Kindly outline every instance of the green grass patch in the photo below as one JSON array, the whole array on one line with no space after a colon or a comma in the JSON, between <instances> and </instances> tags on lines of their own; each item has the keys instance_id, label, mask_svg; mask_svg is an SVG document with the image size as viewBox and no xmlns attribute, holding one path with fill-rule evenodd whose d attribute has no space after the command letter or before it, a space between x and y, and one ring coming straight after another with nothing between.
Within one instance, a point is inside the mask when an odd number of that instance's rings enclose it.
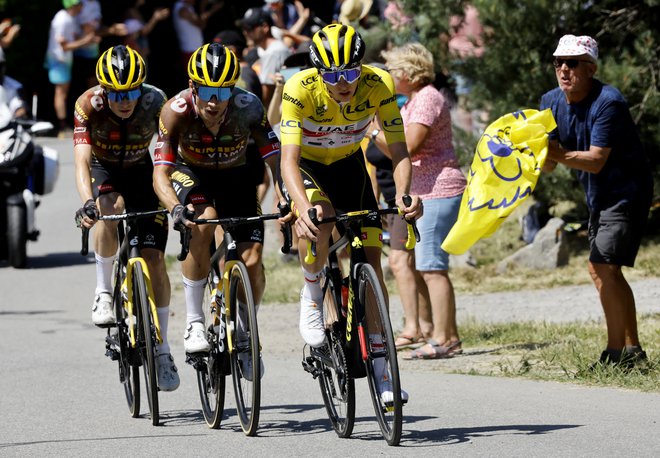
<instances>
[{"instance_id":1,"label":"green grass patch","mask_svg":"<svg viewBox=\"0 0 660 458\"><path fill-rule=\"evenodd\" d=\"M537 380L555 381L633 389L650 392L660 392L660 313L639 316L639 335L649 356L648 362L630 370L624 370L615 366L596 365L593 369L589 369L599 357L602 350L605 330L604 324L599 322L580 322L556 324L552 323L518 322L502 324L485 324L470 320L459 324L465 350L465 356L456 356L449 372L478 375L520 377ZM464 364L459 363L459 359L463 359Z\"/></svg>"}]
</instances>

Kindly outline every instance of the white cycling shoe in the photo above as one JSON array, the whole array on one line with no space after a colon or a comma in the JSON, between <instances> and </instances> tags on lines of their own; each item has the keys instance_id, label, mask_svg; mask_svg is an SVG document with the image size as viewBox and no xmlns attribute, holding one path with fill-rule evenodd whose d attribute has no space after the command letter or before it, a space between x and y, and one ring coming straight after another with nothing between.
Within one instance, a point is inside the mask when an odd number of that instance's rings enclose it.
<instances>
[{"instance_id":1,"label":"white cycling shoe","mask_svg":"<svg viewBox=\"0 0 660 458\"><path fill-rule=\"evenodd\" d=\"M162 391L174 391L180 386L180 379L178 374L178 370L170 353L165 353L157 356L156 361L158 388Z\"/></svg>"},{"instance_id":2,"label":"white cycling shoe","mask_svg":"<svg viewBox=\"0 0 660 458\"><path fill-rule=\"evenodd\" d=\"M207 339L203 323L197 322L192 323L188 323L184 336L184 348L186 353L191 353L208 352L210 349L210 344Z\"/></svg>"},{"instance_id":3,"label":"white cycling shoe","mask_svg":"<svg viewBox=\"0 0 660 458\"><path fill-rule=\"evenodd\" d=\"M301 298L300 302L301 306L300 312L299 331L305 342L312 347L319 347L323 345L326 337L323 316L322 304L319 305L314 302L303 298L301 293Z\"/></svg>"},{"instance_id":4,"label":"white cycling shoe","mask_svg":"<svg viewBox=\"0 0 660 458\"><path fill-rule=\"evenodd\" d=\"M112 301L112 295L107 292L103 292L96 295L92 307L92 321L96 326L105 327L114 324L115 320Z\"/></svg>"}]
</instances>

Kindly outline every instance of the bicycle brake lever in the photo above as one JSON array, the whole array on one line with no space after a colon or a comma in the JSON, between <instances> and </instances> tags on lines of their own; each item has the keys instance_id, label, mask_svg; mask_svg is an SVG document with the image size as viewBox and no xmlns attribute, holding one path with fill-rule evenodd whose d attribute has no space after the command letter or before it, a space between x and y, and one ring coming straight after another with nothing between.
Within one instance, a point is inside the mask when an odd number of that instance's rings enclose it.
<instances>
[{"instance_id":1,"label":"bicycle brake lever","mask_svg":"<svg viewBox=\"0 0 660 458\"><path fill-rule=\"evenodd\" d=\"M316 243L308 239L307 244L307 252L304 260L306 264L313 264L317 256ZM312 207L308 209L308 215L311 221L318 227L319 222L316 208Z\"/></svg>"},{"instance_id":2,"label":"bicycle brake lever","mask_svg":"<svg viewBox=\"0 0 660 458\"><path fill-rule=\"evenodd\" d=\"M416 242L419 243L421 238L418 230L416 224L415 220L410 221L406 220L410 227L412 227L413 232ZM410 195L406 194L402 196L402 200L404 204L407 207L411 205L412 203L412 198Z\"/></svg>"},{"instance_id":3,"label":"bicycle brake lever","mask_svg":"<svg viewBox=\"0 0 660 458\"><path fill-rule=\"evenodd\" d=\"M190 248L191 230L185 227L184 230L180 231L180 236L181 250L176 259L183 262L186 258Z\"/></svg>"},{"instance_id":4,"label":"bicycle brake lever","mask_svg":"<svg viewBox=\"0 0 660 458\"><path fill-rule=\"evenodd\" d=\"M281 252L285 254L289 253L292 245L292 230L290 222L286 222L279 228L283 235L283 244L281 248ZM288 203L278 203L277 206L280 212L280 216L283 217L289 214L291 210Z\"/></svg>"},{"instance_id":5,"label":"bicycle brake lever","mask_svg":"<svg viewBox=\"0 0 660 458\"><path fill-rule=\"evenodd\" d=\"M88 252L89 229L90 228L83 227L82 226L82 231L81 242L82 246L80 252L81 256L87 256Z\"/></svg>"}]
</instances>

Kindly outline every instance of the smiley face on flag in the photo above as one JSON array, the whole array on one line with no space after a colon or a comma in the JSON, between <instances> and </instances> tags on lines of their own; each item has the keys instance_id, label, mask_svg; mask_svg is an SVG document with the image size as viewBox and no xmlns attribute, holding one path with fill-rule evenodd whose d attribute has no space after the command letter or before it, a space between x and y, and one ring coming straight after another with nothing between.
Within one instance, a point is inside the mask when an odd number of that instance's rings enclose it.
<instances>
[{"instance_id":1,"label":"smiley face on flag","mask_svg":"<svg viewBox=\"0 0 660 458\"><path fill-rule=\"evenodd\" d=\"M474 158L469 171L468 184L463 196L457 221L442 245L443 250L453 254L462 254L481 238L492 235L507 216L526 198L531 194L536 184L547 155L548 133L557 127L551 111L525 110L507 114L495 121L486 129L477 146Z\"/></svg>"}]
</instances>

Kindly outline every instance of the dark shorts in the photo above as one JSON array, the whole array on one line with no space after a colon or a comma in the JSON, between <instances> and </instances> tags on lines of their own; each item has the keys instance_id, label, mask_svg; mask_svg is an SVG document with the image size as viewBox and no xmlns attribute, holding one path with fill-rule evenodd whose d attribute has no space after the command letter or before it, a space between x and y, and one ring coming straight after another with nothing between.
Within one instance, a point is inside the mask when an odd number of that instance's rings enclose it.
<instances>
[{"instance_id":1,"label":"dark shorts","mask_svg":"<svg viewBox=\"0 0 660 458\"><path fill-rule=\"evenodd\" d=\"M151 211L165 208L160 205L153 188L153 166L150 160L124 169L113 167L105 166L97 161L92 162L91 171L93 196L95 200L101 195L116 192L123 197L127 212ZM165 252L168 235L168 220L167 215L154 215L156 216L138 219L138 231L140 248L152 248Z\"/></svg>"},{"instance_id":2,"label":"dark shorts","mask_svg":"<svg viewBox=\"0 0 660 458\"><path fill-rule=\"evenodd\" d=\"M639 249L646 225L648 216L648 208L633 210L620 205L591 214L589 223L590 262L597 263L633 267Z\"/></svg>"},{"instance_id":3,"label":"dark shorts","mask_svg":"<svg viewBox=\"0 0 660 458\"><path fill-rule=\"evenodd\" d=\"M312 203L326 200L330 202L337 213L342 213L360 210L376 210L378 207L367 171L362 151L358 150L357 152L345 158L328 165L314 161L301 158L299 166L308 198ZM362 221L362 228L374 228L366 231L368 240L365 244L370 247L382 244L382 225L380 219ZM279 183L286 199L290 201L290 198L283 183ZM337 227L342 234L344 227Z\"/></svg>"},{"instance_id":4,"label":"dark shorts","mask_svg":"<svg viewBox=\"0 0 660 458\"><path fill-rule=\"evenodd\" d=\"M189 203L196 205L210 204L216 209L219 218L251 216L261 215L261 210L257 193L258 177L263 178L263 167L260 175L254 171L254 165L246 165L218 171L190 167L185 164L177 164L171 179L180 202L185 205ZM237 243L248 242L257 242L263 244L264 238L264 223L263 221L238 226L231 232Z\"/></svg>"}]
</instances>

